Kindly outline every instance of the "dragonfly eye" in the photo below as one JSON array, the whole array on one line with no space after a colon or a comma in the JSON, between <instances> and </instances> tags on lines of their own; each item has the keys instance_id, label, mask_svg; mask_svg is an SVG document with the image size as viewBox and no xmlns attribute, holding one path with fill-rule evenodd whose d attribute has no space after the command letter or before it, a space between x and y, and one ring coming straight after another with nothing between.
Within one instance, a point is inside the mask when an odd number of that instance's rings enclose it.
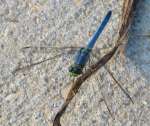
<instances>
[{"instance_id":1,"label":"dragonfly eye","mask_svg":"<svg viewBox=\"0 0 150 126\"><path fill-rule=\"evenodd\" d=\"M80 48L80 49L77 53L74 60L74 64L73 65L69 67L69 72L70 72L72 76L76 76L82 73L83 69L85 66L89 58L89 55L91 51L91 49L85 48Z\"/></svg>"},{"instance_id":2,"label":"dragonfly eye","mask_svg":"<svg viewBox=\"0 0 150 126\"><path fill-rule=\"evenodd\" d=\"M69 68L69 71L71 76L75 77L81 74L83 69L83 67L79 65L74 64L73 66L72 64Z\"/></svg>"}]
</instances>

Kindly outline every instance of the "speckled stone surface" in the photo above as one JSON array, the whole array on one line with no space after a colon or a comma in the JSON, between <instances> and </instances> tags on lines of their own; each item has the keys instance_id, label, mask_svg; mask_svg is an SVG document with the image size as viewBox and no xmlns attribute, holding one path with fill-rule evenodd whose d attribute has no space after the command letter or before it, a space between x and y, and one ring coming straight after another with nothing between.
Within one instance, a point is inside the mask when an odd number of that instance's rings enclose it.
<instances>
[{"instance_id":1,"label":"speckled stone surface","mask_svg":"<svg viewBox=\"0 0 150 126\"><path fill-rule=\"evenodd\" d=\"M54 0L0 0L0 126L52 126L52 122L54 118L64 101L64 92L68 86L68 83L71 79L68 74L68 67L72 61L73 55L64 50L55 50L48 47L53 46L57 46L61 47L66 46L84 46L89 38L91 33L93 33L101 20L108 10L112 8L113 15L108 25L97 42L96 47L101 49L99 50L100 56L107 52L115 44L114 41L117 37L118 28L120 19L123 0ZM132 25L127 42L125 55L123 61L122 54L116 54L113 60L108 63L108 66L116 78L133 98L134 102L133 105L113 80L105 68L100 69L97 73L86 81L81 87L79 92L71 102L61 120L62 126L149 126L150 124L150 71L150 37L148 37L150 33L150 22L149 24L150 16L149 12L150 0L144 0L139 4L137 12L135 14L135 19ZM64 52L62 56L27 69L19 71L15 74L13 72L16 68L31 64L51 57ZM100 99L104 97L113 116L112 118L105 104ZM45 47L43 48L25 48L24 47L30 46ZM97 80L99 77L99 83Z\"/></svg>"}]
</instances>

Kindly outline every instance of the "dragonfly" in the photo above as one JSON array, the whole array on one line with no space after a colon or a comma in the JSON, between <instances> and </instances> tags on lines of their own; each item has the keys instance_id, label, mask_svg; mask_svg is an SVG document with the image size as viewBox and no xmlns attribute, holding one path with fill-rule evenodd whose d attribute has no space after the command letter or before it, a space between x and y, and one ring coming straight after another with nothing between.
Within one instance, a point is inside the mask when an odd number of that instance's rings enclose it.
<instances>
[{"instance_id":1,"label":"dragonfly","mask_svg":"<svg viewBox=\"0 0 150 126\"><path fill-rule=\"evenodd\" d=\"M112 15L112 11L110 10L109 10L104 18L91 38L90 38L86 47L53 47L39 47L27 46L22 48L22 50L31 49L33 49L33 52L39 48L41 50L46 50L48 48L51 50L49 51L56 51L60 50L63 52L59 54L46 59L38 62L32 63L28 65L24 66L20 66L16 68L13 72L13 74L15 74L20 71L24 70L29 69L34 66L38 65L47 61L52 60L52 61L57 58L61 56L66 54L67 51L67 55L74 54L75 54L74 60L72 65L68 68L68 72L69 72L71 77L77 77L83 73L84 73L83 71L86 66L87 62L90 61L90 55L92 55L94 56L92 52L94 51L93 49L99 37L110 20L110 19ZM107 67L104 67L109 73L115 82L118 84L121 89L130 100L132 101L131 97L126 92L115 78L111 72L111 71L108 70ZM70 101L73 97L71 95L71 99L67 100L69 99L65 100L68 101L64 103L64 109L62 106L62 113L60 109L60 114L58 111L58 114L55 119L54 124L54 126L56 121L57 123L57 117L63 114L65 108L66 108ZM109 108L107 107L110 113L111 113ZM105 102L106 106L107 106L106 100ZM75 53L76 51L76 55ZM104 98L103 100L105 100Z\"/></svg>"},{"instance_id":2,"label":"dragonfly","mask_svg":"<svg viewBox=\"0 0 150 126\"><path fill-rule=\"evenodd\" d=\"M62 53L43 60L38 62L32 63L28 65L24 66L20 66L15 69L12 73L15 74L20 71L23 70L27 69L40 64L47 61L55 59L63 55L64 54L65 56L65 50L66 52L68 48L72 50L68 50L68 55L73 54L75 54L74 61L72 65L68 68L68 70L70 74L70 76L75 77L83 73L83 70L85 67L90 58L90 55L97 40L108 23L111 17L113 11L109 10L104 18L93 35L89 40L87 46L85 47L71 47L73 46L67 47L39 47L27 46L22 48L23 51L28 49L32 49L34 53L34 50L38 50L38 49L42 50L46 50L48 48L51 50L49 51L54 51L61 50L62 52ZM75 52L76 50L76 54Z\"/></svg>"},{"instance_id":3,"label":"dragonfly","mask_svg":"<svg viewBox=\"0 0 150 126\"><path fill-rule=\"evenodd\" d=\"M98 38L102 32L109 21L110 18L112 14L112 11L108 11L107 15L105 17L102 22L99 26L98 28L94 34L89 41L87 46L85 48L81 48L77 53L75 57L74 64L69 67L69 72L70 72L72 76L77 76L81 74L86 64L89 59L89 56Z\"/></svg>"}]
</instances>

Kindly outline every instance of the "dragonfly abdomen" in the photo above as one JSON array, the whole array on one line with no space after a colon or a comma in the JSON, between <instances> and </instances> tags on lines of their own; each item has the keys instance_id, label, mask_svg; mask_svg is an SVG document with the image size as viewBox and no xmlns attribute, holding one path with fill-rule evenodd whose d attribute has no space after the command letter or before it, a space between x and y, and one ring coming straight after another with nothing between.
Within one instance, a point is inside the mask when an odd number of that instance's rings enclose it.
<instances>
[{"instance_id":1,"label":"dragonfly abdomen","mask_svg":"<svg viewBox=\"0 0 150 126\"><path fill-rule=\"evenodd\" d=\"M88 48L92 49L94 46L98 38L104 29L110 19L111 15L112 15L112 11L108 11L108 12L102 22L99 26L96 31L91 38L88 43L87 48Z\"/></svg>"}]
</instances>

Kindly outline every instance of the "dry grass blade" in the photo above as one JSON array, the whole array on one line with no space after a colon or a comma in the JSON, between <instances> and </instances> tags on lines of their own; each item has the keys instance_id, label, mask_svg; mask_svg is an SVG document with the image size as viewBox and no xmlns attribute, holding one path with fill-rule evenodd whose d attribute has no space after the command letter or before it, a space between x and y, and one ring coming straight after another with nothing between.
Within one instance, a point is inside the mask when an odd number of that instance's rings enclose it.
<instances>
[{"instance_id":1,"label":"dry grass blade","mask_svg":"<svg viewBox=\"0 0 150 126\"><path fill-rule=\"evenodd\" d=\"M134 105L134 102L132 98L131 97L127 92L122 86L120 82L118 81L117 80L114 76L112 72L105 66L105 68L109 74L115 82L123 92L130 100Z\"/></svg>"},{"instance_id":2,"label":"dry grass blade","mask_svg":"<svg viewBox=\"0 0 150 126\"><path fill-rule=\"evenodd\" d=\"M111 110L108 105L105 97L103 94L102 90L101 93L103 100L104 104L105 104L108 111L112 118L113 119L115 119L112 112L111 111ZM101 82L100 81L98 77L96 79L99 85L100 85Z\"/></svg>"},{"instance_id":3,"label":"dry grass blade","mask_svg":"<svg viewBox=\"0 0 150 126\"><path fill-rule=\"evenodd\" d=\"M72 81L69 83L73 86L71 87L64 104L62 107L62 108L57 114L55 117L54 121L53 126L61 126L60 121L60 119L62 115L65 111L65 110L72 99L78 91L83 82L86 80L102 67L113 57L118 48L122 43L122 42L126 36L128 32L129 27L131 23L133 9L135 6L137 2L137 0L124 0L122 18L120 24L119 36L116 42L116 46L109 52L105 55L99 60L83 73L83 74L73 81Z\"/></svg>"}]
</instances>

